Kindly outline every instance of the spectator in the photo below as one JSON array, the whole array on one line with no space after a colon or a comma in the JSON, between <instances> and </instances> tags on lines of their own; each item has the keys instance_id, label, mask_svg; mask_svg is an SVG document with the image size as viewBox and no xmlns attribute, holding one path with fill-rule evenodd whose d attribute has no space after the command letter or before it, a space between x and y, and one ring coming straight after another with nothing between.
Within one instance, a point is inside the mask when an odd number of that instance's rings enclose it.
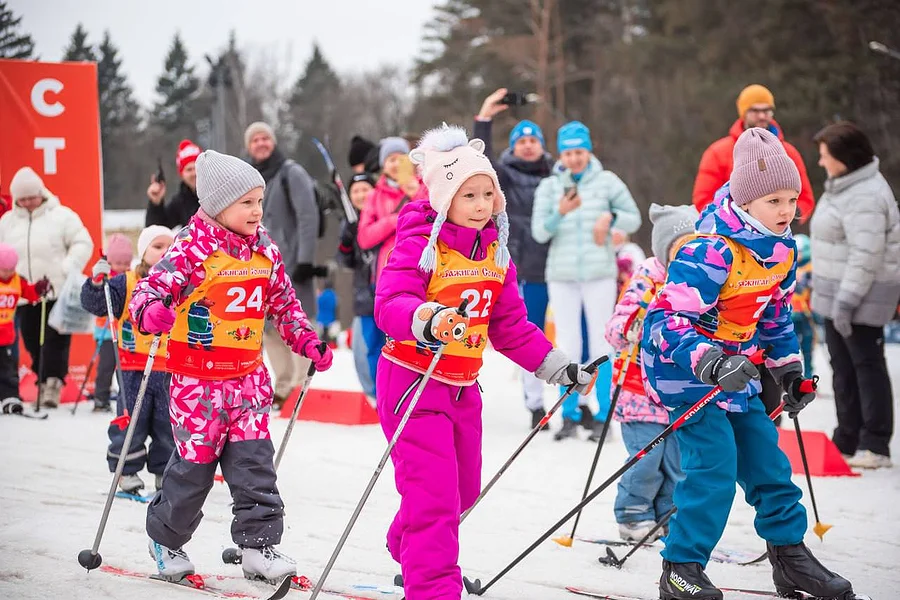
<instances>
[{"instance_id":1,"label":"spectator","mask_svg":"<svg viewBox=\"0 0 900 600\"><path fill-rule=\"evenodd\" d=\"M69 275L82 272L94 249L91 237L76 212L62 205L59 199L47 190L38 174L28 166L17 171L10 183L10 190L15 206L0 218L0 242L13 246L19 257L17 272L29 281L37 281L46 276L53 287L46 307L48 315L56 301L54 296L62 287ZM58 406L60 394L68 369L71 335L61 334L49 326L45 328L43 352L45 363L41 371L41 354L40 333L42 326L41 305L23 305L19 311L20 332L32 362L32 368L35 373L43 373L41 381L41 405L50 408Z\"/></svg>"},{"instance_id":2,"label":"spectator","mask_svg":"<svg viewBox=\"0 0 900 600\"><path fill-rule=\"evenodd\" d=\"M368 173L373 174L377 174L379 170L379 153L378 146L366 139L356 134L351 140L350 149L348 155L348 161L353 174Z\"/></svg>"},{"instance_id":3,"label":"spectator","mask_svg":"<svg viewBox=\"0 0 900 600\"><path fill-rule=\"evenodd\" d=\"M891 383L884 356L884 326L892 318L900 298L900 216L894 194L879 170L879 161L866 135L853 123L841 122L825 127L813 138L819 148L819 164L827 173L825 189L811 223L813 265L812 308L825 320L825 337L830 356L838 424L832 438L851 466L862 468L891 467L889 443L893 432L893 400Z\"/></svg>"},{"instance_id":4,"label":"spectator","mask_svg":"<svg viewBox=\"0 0 900 600\"><path fill-rule=\"evenodd\" d=\"M535 191L542 180L550 175L554 159L546 152L542 130L538 125L528 120L519 121L510 132L509 145L495 161L492 145L492 119L509 106L500 102L508 91L502 87L486 98L475 120L473 137L481 139L485 142L485 155L491 160L506 198L510 225L508 248L517 270L521 291L526 307L528 320L544 330L548 299L545 274L548 244L537 242L530 234ZM532 413L532 428L536 427L546 414L543 399L545 382L522 369L525 405Z\"/></svg>"},{"instance_id":5,"label":"spectator","mask_svg":"<svg viewBox=\"0 0 900 600\"><path fill-rule=\"evenodd\" d=\"M556 136L561 159L554 167L551 176L541 181L536 191L531 231L538 243L550 243L546 272L549 299L555 320L557 344L568 356L581 356L583 342L581 316L583 310L587 321L589 354L593 359L611 351L605 337L605 328L616 304L617 264L610 231L613 227L632 234L641 224L640 213L628 188L614 173L605 169L594 154L589 128L575 120L562 126ZM600 406L600 417L591 419L588 396L573 396L563 406L564 427L554 436L558 440L573 436L582 417L594 436L599 434L609 406ZM601 383L608 403L611 374ZM579 404L585 408L579 416Z\"/></svg>"},{"instance_id":6,"label":"spectator","mask_svg":"<svg viewBox=\"0 0 900 600\"><path fill-rule=\"evenodd\" d=\"M313 277L327 275L327 268L313 266L319 230L320 218L315 191L315 182L301 165L285 157L278 147L274 131L265 122L254 122L245 129L244 140L251 164L261 173L266 183L263 207L263 224L283 255L285 270L291 281L303 309L311 321L315 321L317 308ZM265 348L275 375L274 404L280 407L293 390L304 383L310 360L291 351L274 328L267 326L264 333Z\"/></svg>"},{"instance_id":7,"label":"spectator","mask_svg":"<svg viewBox=\"0 0 900 600\"><path fill-rule=\"evenodd\" d=\"M796 165L800 173L802 189L798 201L798 205L801 222L805 222L813 212L814 200L812 189L802 157L794 146L785 141L782 129L774 119L775 102L773 94L762 85L754 84L748 86L741 91L736 101L738 118L732 125L728 135L711 144L702 156L693 191L693 203L699 212L712 202L716 191L729 181L733 165L733 153L735 142L745 129L756 127L767 129L781 140L788 155Z\"/></svg>"},{"instance_id":8,"label":"spectator","mask_svg":"<svg viewBox=\"0 0 900 600\"><path fill-rule=\"evenodd\" d=\"M195 162L202 150L199 146L187 139L183 139L180 144L176 155L176 164L181 181L178 191L170 200L165 201L166 183L157 181L157 174L151 175L151 182L146 193L149 199L145 220L145 228L154 225L160 225L172 229L179 228L186 225L199 208L199 202L196 190L196 175Z\"/></svg>"}]
</instances>

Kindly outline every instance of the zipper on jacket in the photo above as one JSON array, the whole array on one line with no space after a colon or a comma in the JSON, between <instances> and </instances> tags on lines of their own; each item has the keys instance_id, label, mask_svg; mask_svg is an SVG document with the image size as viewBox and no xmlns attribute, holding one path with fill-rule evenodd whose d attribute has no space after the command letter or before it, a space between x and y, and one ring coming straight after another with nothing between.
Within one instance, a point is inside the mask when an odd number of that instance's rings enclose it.
<instances>
[{"instance_id":1,"label":"zipper on jacket","mask_svg":"<svg viewBox=\"0 0 900 600\"><path fill-rule=\"evenodd\" d=\"M481 233L479 230L476 234L475 240L470 254L470 260L475 260L475 258L477 251L480 246L481 240Z\"/></svg>"},{"instance_id":2,"label":"zipper on jacket","mask_svg":"<svg viewBox=\"0 0 900 600\"><path fill-rule=\"evenodd\" d=\"M394 409L393 414L397 415L401 407L406 400L412 392L420 383L424 376L420 374L411 384L401 396L399 400Z\"/></svg>"},{"instance_id":3,"label":"zipper on jacket","mask_svg":"<svg viewBox=\"0 0 900 600\"><path fill-rule=\"evenodd\" d=\"M459 402L464 388L460 387L459 386L456 396L455 400L457 403Z\"/></svg>"}]
</instances>

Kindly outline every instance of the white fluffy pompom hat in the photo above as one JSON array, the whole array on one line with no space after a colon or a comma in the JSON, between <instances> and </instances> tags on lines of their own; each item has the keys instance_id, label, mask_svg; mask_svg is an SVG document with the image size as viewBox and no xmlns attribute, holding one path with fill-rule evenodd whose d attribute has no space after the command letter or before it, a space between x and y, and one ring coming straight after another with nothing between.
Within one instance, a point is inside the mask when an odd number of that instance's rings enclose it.
<instances>
[{"instance_id":1,"label":"white fluffy pompom hat","mask_svg":"<svg viewBox=\"0 0 900 600\"><path fill-rule=\"evenodd\" d=\"M489 159L484 153L485 143L479 139L469 140L465 129L458 126L450 126L445 123L441 127L426 131L417 146L409 155L413 163L418 165L429 194L429 203L438 214L434 222L428 243L419 262L419 268L425 272L433 272L436 266L437 242L440 230L445 222L453 198L464 182L473 176L481 174L489 176L493 182L495 190L492 215L496 217L499 247L495 257L496 265L505 269L511 260L507 246L509 234L509 221L506 211L506 200L495 171Z\"/></svg>"}]
</instances>

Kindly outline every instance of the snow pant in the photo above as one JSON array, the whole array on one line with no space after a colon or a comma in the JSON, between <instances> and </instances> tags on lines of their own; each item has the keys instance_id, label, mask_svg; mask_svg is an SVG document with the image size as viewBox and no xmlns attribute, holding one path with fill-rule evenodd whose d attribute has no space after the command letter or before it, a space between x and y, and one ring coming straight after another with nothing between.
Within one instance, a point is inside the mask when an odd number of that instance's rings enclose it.
<instances>
[{"instance_id":1,"label":"snow pant","mask_svg":"<svg viewBox=\"0 0 900 600\"><path fill-rule=\"evenodd\" d=\"M362 316L355 316L352 322L351 329L351 348L355 369L363 391L368 396L375 397L375 388L368 357L366 340L363 334Z\"/></svg>"},{"instance_id":2,"label":"snow pant","mask_svg":"<svg viewBox=\"0 0 900 600\"><path fill-rule=\"evenodd\" d=\"M624 474L618 484L618 491L614 506L614 511L617 523L626 523L652 520L658 522L673 506L673 493L677 482L683 478L680 465L681 459L678 443L674 437L670 436L660 445L656 447ZM634 455L649 443L665 429L666 425L650 422L621 422L621 429L623 441L630 457Z\"/></svg>"},{"instance_id":3,"label":"snow pant","mask_svg":"<svg viewBox=\"0 0 900 600\"><path fill-rule=\"evenodd\" d=\"M843 454L852 455L859 450L868 450L879 455L890 456L889 444L893 433L893 396L890 378L885 359L883 328L852 324L852 336L845 338L833 327L833 321L825 319L825 338L830 356L830 362L833 372L833 385L838 424L833 434L833 441Z\"/></svg>"},{"instance_id":4,"label":"snow pant","mask_svg":"<svg viewBox=\"0 0 900 600\"><path fill-rule=\"evenodd\" d=\"M94 398L104 404L110 400L110 391L117 364L116 357L117 348L111 340L106 340L100 343L100 350L97 361ZM134 387L134 395L131 400L132 406L137 392L138 387ZM123 391L119 390L119 403L121 404ZM138 376L138 385L142 372L136 372ZM168 397L168 393L166 389L166 401Z\"/></svg>"},{"instance_id":5,"label":"snow pant","mask_svg":"<svg viewBox=\"0 0 900 600\"><path fill-rule=\"evenodd\" d=\"M400 507L388 531L387 544L390 554L401 566L406 600L460 600L463 586L458 560L459 551L458 532L460 515L473 504L480 491L481 478L482 402L478 386L457 387L430 380L396 444L391 455L395 471L395 483L401 498ZM378 370L378 413L384 434L389 440L393 436L423 376L382 358Z\"/></svg>"},{"instance_id":6,"label":"snow pant","mask_svg":"<svg viewBox=\"0 0 900 600\"><path fill-rule=\"evenodd\" d=\"M791 482L791 464L778 446L778 433L759 398L755 396L748 401L748 413L727 412L712 404L707 405L675 432L681 452L681 465L685 478L677 483L674 492L674 503L678 510L670 521L670 530L662 556L673 563L700 563L705 569L711 553L723 533L733 503L736 482L743 488L746 501L756 509L755 530L759 536L774 545L787 545L801 543L807 528L806 510L801 503L801 490ZM690 409L689 404L672 411L669 418L674 420Z\"/></svg>"},{"instance_id":7,"label":"snow pant","mask_svg":"<svg viewBox=\"0 0 900 600\"><path fill-rule=\"evenodd\" d=\"M156 371L151 372L139 415L134 413L134 407L143 375L142 371L129 370L123 372L123 382L125 389L120 391L117 406L117 414L121 417L126 409L131 418L137 421L134 426L133 436L126 457L123 470L124 475L134 474L142 470L146 464L148 472L162 475L173 453L175 446L169 415L169 389L171 376L167 373ZM110 442L107 453L108 464L110 472L114 472L125 441L126 430L120 429L117 425L111 424L108 430ZM145 444L148 437L150 438L149 451Z\"/></svg>"},{"instance_id":8,"label":"snow pant","mask_svg":"<svg viewBox=\"0 0 900 600\"><path fill-rule=\"evenodd\" d=\"M8 398L19 398L18 356L14 351L15 343L7 346L0 346L0 400Z\"/></svg>"},{"instance_id":9,"label":"snow pant","mask_svg":"<svg viewBox=\"0 0 900 600\"><path fill-rule=\"evenodd\" d=\"M605 327L613 312L616 299L616 279L610 278L579 282L548 282L549 299L553 312L556 329L556 345L574 361L578 361L583 352L582 311L586 320L587 332L586 339L590 360L610 352L611 348L605 338ZM599 369L596 385L597 397L600 404L597 412L599 420L605 420L609 407L611 380L611 365L606 364ZM590 406L590 397L572 394L563 404L562 417L577 420L581 417L578 406Z\"/></svg>"},{"instance_id":10,"label":"snow pant","mask_svg":"<svg viewBox=\"0 0 900 600\"><path fill-rule=\"evenodd\" d=\"M795 333L797 336L800 348L803 358L804 374L804 378L811 378L813 375L813 355L815 338L814 325L811 315L804 314L795 312L791 314Z\"/></svg>"},{"instance_id":11,"label":"snow pant","mask_svg":"<svg viewBox=\"0 0 900 600\"><path fill-rule=\"evenodd\" d=\"M377 327L373 316L361 316L362 333L366 344L366 356L370 371L370 377L373 383L373 395L377 395L377 372L379 359L381 355L381 351L386 341L385 334Z\"/></svg>"},{"instance_id":12,"label":"snow pant","mask_svg":"<svg viewBox=\"0 0 900 600\"><path fill-rule=\"evenodd\" d=\"M69 355L71 336L61 334L46 324L44 342L44 358L46 362L43 371L43 380L39 383L44 383L50 378L56 378L64 380L68 372ZM16 310L20 315L20 328L24 344L31 357L32 363L32 369L35 374L40 374L41 351L40 342L41 316L41 303L33 305L27 304L20 307ZM46 302L46 312L48 316L56 300Z\"/></svg>"},{"instance_id":13,"label":"snow pant","mask_svg":"<svg viewBox=\"0 0 900 600\"><path fill-rule=\"evenodd\" d=\"M170 411L176 448L164 472L162 488L149 505L146 524L148 535L162 545L176 549L188 542L202 519L202 506L214 483L216 465L220 466L233 498L232 540L240 547L261 547L280 543L283 530L283 504L276 486L274 451L269 432L269 413L272 402L272 385L266 368L261 365L248 375L227 380L202 380L176 374L172 376Z\"/></svg>"},{"instance_id":14,"label":"snow pant","mask_svg":"<svg viewBox=\"0 0 900 600\"><path fill-rule=\"evenodd\" d=\"M264 330L263 340L264 348L272 368L275 382L274 394L285 399L289 397L294 390L305 382L310 363L309 359L294 353L292 349L288 347L275 328L267 324Z\"/></svg>"},{"instance_id":15,"label":"snow pant","mask_svg":"<svg viewBox=\"0 0 900 600\"><path fill-rule=\"evenodd\" d=\"M520 287L520 294L523 299L527 313L527 320L537 326L543 331L545 327L546 314L549 301L546 283L521 282ZM544 408L544 401L543 397L546 383L527 370L521 369L524 392L525 407L531 411Z\"/></svg>"}]
</instances>

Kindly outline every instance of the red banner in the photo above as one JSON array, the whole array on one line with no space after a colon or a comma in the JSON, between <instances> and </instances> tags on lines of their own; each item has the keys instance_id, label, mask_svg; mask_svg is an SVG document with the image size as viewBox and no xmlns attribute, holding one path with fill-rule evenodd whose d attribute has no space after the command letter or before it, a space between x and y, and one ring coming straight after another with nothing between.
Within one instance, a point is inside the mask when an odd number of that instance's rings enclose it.
<instances>
[{"instance_id":1,"label":"red banner","mask_svg":"<svg viewBox=\"0 0 900 600\"><path fill-rule=\"evenodd\" d=\"M0 192L8 194L9 181L18 169L28 165L41 176L47 188L60 198L61 203L75 210L89 231L97 249L102 248L102 169L100 149L99 104L96 63L48 63L0 59ZM90 335L75 335L72 340L67 381L62 400L73 402L84 379L95 345ZM29 354L20 346L20 374L24 374L21 389L23 400L35 398L34 377L27 368L31 363Z\"/></svg>"}]
</instances>

